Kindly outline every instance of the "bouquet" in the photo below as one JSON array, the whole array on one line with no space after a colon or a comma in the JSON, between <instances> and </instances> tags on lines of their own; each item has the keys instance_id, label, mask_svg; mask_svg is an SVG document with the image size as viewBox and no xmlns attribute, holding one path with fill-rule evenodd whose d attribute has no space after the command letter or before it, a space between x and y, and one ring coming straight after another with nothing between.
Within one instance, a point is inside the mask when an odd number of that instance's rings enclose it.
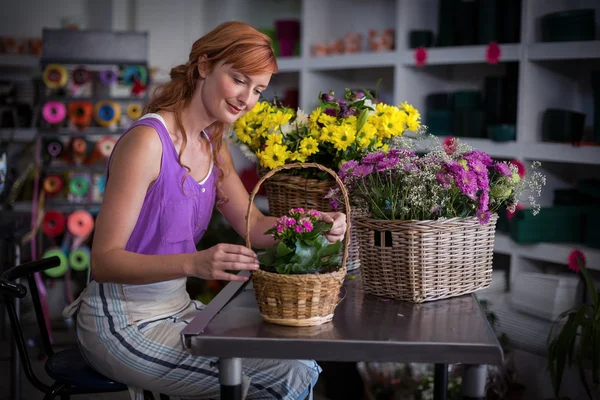
<instances>
[{"instance_id":1,"label":"bouquet","mask_svg":"<svg viewBox=\"0 0 600 400\"><path fill-rule=\"evenodd\" d=\"M333 92L319 94L319 106L307 114L300 109L296 111L279 105L277 101L270 103L265 101L257 103L255 107L235 122L233 140L238 143L246 156L259 162L261 167L271 169L292 162L314 162L335 170L346 161L358 159L367 153L378 150L387 151L393 138L401 136L408 130L417 132L420 128L420 113L408 103L404 103L397 107L375 102L369 91L353 91L346 89L344 97L338 100ZM298 174L314 174L315 171L297 170Z\"/></svg>"},{"instance_id":2,"label":"bouquet","mask_svg":"<svg viewBox=\"0 0 600 400\"><path fill-rule=\"evenodd\" d=\"M279 218L273 227L264 233L269 234L276 240L280 240L278 245L270 248L263 253L259 255L259 261L262 269L271 272L275 271L280 274L293 274L312 273L337 270L341 263L341 242L330 243L322 233L332 228L332 223L324 221L321 213L315 210L306 210L302 208L290 209L288 214Z\"/></svg>"},{"instance_id":3,"label":"bouquet","mask_svg":"<svg viewBox=\"0 0 600 400\"><path fill-rule=\"evenodd\" d=\"M440 145L421 156L409 149L393 148L387 152L381 151L369 153L359 160L351 160L343 164L339 171L339 175L346 187L354 205L368 210L374 219L399 220L434 220L442 218L465 217L476 216L481 224L488 223L492 214L505 205L509 210L513 210L525 192L529 192L528 201L536 215L540 208L535 199L540 196L542 187L545 183L545 176L537 171L521 178L515 165L507 162L492 160L489 154L473 149L455 139L452 145L445 148ZM340 205L340 188L332 188L327 195L334 209ZM534 162L531 167L535 169L540 166L539 162Z\"/></svg>"}]
</instances>

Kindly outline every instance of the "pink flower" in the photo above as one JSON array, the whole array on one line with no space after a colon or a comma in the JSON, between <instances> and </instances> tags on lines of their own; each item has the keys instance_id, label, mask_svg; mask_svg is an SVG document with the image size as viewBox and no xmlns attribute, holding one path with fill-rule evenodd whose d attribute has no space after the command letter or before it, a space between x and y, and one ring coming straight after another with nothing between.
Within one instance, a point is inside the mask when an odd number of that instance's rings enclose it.
<instances>
[{"instance_id":1,"label":"pink flower","mask_svg":"<svg viewBox=\"0 0 600 400\"><path fill-rule=\"evenodd\" d=\"M581 265L585 266L586 265L586 261L585 256L579 249L575 249L569 254L568 259L568 269L573 271L577 273L579 273Z\"/></svg>"},{"instance_id":2,"label":"pink flower","mask_svg":"<svg viewBox=\"0 0 600 400\"><path fill-rule=\"evenodd\" d=\"M509 221L515 215L516 211L520 210L524 208L522 204L517 204L514 209L514 211L510 211L508 208L506 211L506 215Z\"/></svg>"},{"instance_id":3,"label":"pink flower","mask_svg":"<svg viewBox=\"0 0 600 400\"><path fill-rule=\"evenodd\" d=\"M294 230L298 233L302 233L304 228L303 227L302 225L296 225L294 228Z\"/></svg>"},{"instance_id":4,"label":"pink flower","mask_svg":"<svg viewBox=\"0 0 600 400\"><path fill-rule=\"evenodd\" d=\"M517 168L520 178L523 178L526 174L526 168L524 164L521 161L514 159L510 161L509 162L509 163L515 165Z\"/></svg>"},{"instance_id":5,"label":"pink flower","mask_svg":"<svg viewBox=\"0 0 600 400\"><path fill-rule=\"evenodd\" d=\"M322 216L320 212L316 210L312 209L308 211L307 214L312 217L315 218L319 219L323 217Z\"/></svg>"},{"instance_id":6,"label":"pink flower","mask_svg":"<svg viewBox=\"0 0 600 400\"><path fill-rule=\"evenodd\" d=\"M446 154L450 155L456 152L457 148L457 141L455 137L453 136L449 136L444 139L443 143L443 147Z\"/></svg>"},{"instance_id":7,"label":"pink flower","mask_svg":"<svg viewBox=\"0 0 600 400\"><path fill-rule=\"evenodd\" d=\"M291 214L295 213L302 214L306 211L302 208L295 208L291 209L289 213Z\"/></svg>"}]
</instances>

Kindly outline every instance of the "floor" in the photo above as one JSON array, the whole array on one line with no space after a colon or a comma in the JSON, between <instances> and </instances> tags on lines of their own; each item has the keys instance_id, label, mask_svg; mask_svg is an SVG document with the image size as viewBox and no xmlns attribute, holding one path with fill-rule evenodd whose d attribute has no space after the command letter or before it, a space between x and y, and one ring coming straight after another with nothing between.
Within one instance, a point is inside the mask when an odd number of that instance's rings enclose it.
<instances>
[{"instance_id":1,"label":"floor","mask_svg":"<svg viewBox=\"0 0 600 400\"><path fill-rule=\"evenodd\" d=\"M0 338L0 380L0 400L11 400L11 392L10 371L11 367L10 356L11 352L9 338ZM53 333L55 350L59 350L64 347L73 345L75 342L74 332L65 326L54 327ZM43 399L43 394L30 384L21 368L21 400L28 400ZM51 382L44 370L43 360L38 358L38 351L36 347L29 347L30 358L33 362L32 368L39 378L46 383ZM116 393L72 396L73 399L113 400L130 400L128 392L120 392ZM314 400L330 400L323 395L323 386L321 379L315 389ZM31 327L31 331L27 333L27 337L34 337L33 331L35 327Z\"/></svg>"}]
</instances>

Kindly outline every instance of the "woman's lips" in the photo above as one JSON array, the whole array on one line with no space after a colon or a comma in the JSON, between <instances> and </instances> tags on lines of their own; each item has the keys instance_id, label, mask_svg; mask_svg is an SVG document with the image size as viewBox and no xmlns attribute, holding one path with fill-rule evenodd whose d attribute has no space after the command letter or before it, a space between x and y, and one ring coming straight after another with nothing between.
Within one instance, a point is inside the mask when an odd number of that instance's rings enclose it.
<instances>
[{"instance_id":1,"label":"woman's lips","mask_svg":"<svg viewBox=\"0 0 600 400\"><path fill-rule=\"evenodd\" d=\"M230 104L231 103L226 103L228 104L228 107L232 113L237 114L242 111L241 110L241 109Z\"/></svg>"}]
</instances>

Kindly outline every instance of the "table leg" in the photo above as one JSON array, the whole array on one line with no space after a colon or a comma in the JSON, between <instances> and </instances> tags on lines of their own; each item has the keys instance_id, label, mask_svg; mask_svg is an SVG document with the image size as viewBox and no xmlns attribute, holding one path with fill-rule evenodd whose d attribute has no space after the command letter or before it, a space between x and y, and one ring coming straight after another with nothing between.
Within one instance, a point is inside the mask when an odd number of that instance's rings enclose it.
<instances>
[{"instance_id":1,"label":"table leg","mask_svg":"<svg viewBox=\"0 0 600 400\"><path fill-rule=\"evenodd\" d=\"M448 378L448 364L435 364L434 373L434 394L433 396L434 400L446 400L447 396Z\"/></svg>"},{"instance_id":2,"label":"table leg","mask_svg":"<svg viewBox=\"0 0 600 400\"><path fill-rule=\"evenodd\" d=\"M463 372L462 389L462 400L481 400L485 399L486 395L487 371L487 365L477 365L465 364Z\"/></svg>"},{"instance_id":3,"label":"table leg","mask_svg":"<svg viewBox=\"0 0 600 400\"><path fill-rule=\"evenodd\" d=\"M219 372L220 394L220 398L223 400L242 400L242 362L241 358L219 358Z\"/></svg>"}]
</instances>

